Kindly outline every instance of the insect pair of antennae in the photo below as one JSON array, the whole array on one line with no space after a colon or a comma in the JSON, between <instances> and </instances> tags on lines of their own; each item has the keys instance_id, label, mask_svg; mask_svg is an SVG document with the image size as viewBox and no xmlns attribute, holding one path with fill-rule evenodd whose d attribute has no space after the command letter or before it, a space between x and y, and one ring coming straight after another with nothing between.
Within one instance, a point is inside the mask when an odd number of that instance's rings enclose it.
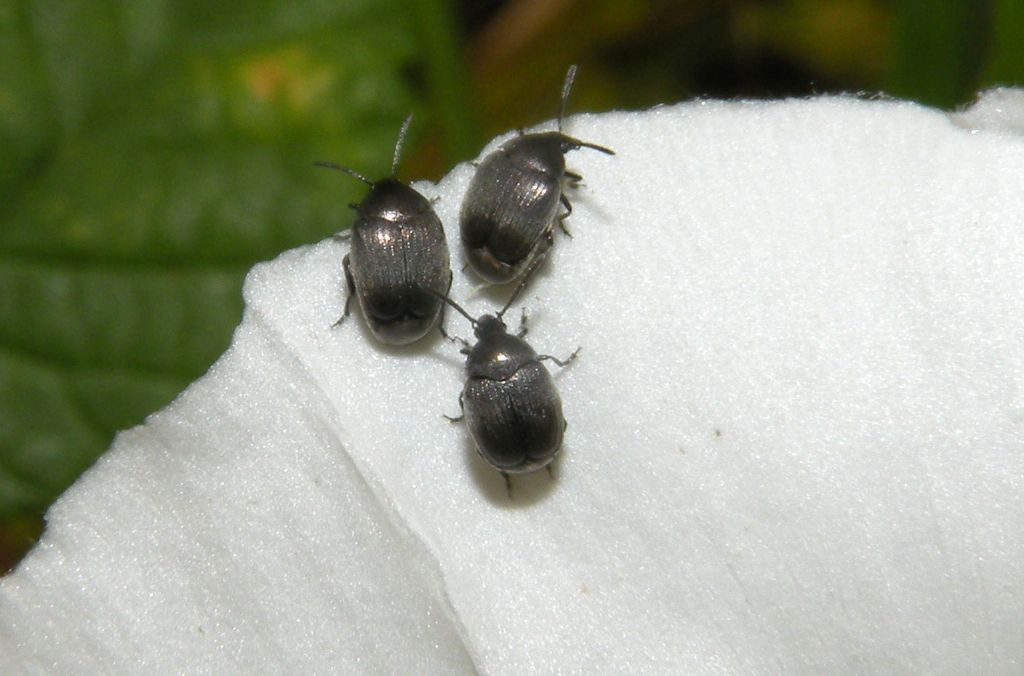
<instances>
[{"instance_id":1,"label":"insect pair of antennae","mask_svg":"<svg viewBox=\"0 0 1024 676\"><path fill-rule=\"evenodd\" d=\"M544 261L544 256L538 256L530 265L525 272L522 279L505 304L496 316L501 319L505 313L517 299L535 272ZM466 318L475 328L478 323L466 310L448 296L440 293L432 289L425 289L430 293L450 305Z\"/></svg>"},{"instance_id":2,"label":"insect pair of antennae","mask_svg":"<svg viewBox=\"0 0 1024 676\"><path fill-rule=\"evenodd\" d=\"M403 145L410 125L413 117L411 112L405 119L399 131L394 151L390 175L393 179L396 175ZM352 169L333 162L325 161L316 161L313 166L323 167L344 172L366 184L372 187L375 183L362 174Z\"/></svg>"},{"instance_id":3,"label":"insect pair of antennae","mask_svg":"<svg viewBox=\"0 0 1024 676\"><path fill-rule=\"evenodd\" d=\"M410 113L403 122L398 135L393 155L393 161L391 167L391 176L393 179L396 175L403 145L410 125L413 117L413 113Z\"/></svg>"},{"instance_id":4,"label":"insect pair of antennae","mask_svg":"<svg viewBox=\"0 0 1024 676\"><path fill-rule=\"evenodd\" d=\"M545 260L545 255L538 255L530 264L516 288L503 307L497 314L498 318L502 318L504 314L517 299L532 277L535 272Z\"/></svg>"},{"instance_id":5,"label":"insect pair of antennae","mask_svg":"<svg viewBox=\"0 0 1024 676\"><path fill-rule=\"evenodd\" d=\"M569 67L564 80L557 124L557 132L563 133L563 122L568 100L574 81L577 70L577 66L574 64ZM580 146L593 149L609 155L616 155L612 149L606 147L572 138L572 141Z\"/></svg>"},{"instance_id":6,"label":"insect pair of antennae","mask_svg":"<svg viewBox=\"0 0 1024 676\"><path fill-rule=\"evenodd\" d=\"M372 187L375 184L370 179L358 172L350 168L328 161L319 161L314 162L314 166L331 169L343 172L351 176Z\"/></svg>"},{"instance_id":7,"label":"insect pair of antennae","mask_svg":"<svg viewBox=\"0 0 1024 676\"><path fill-rule=\"evenodd\" d=\"M432 289L425 289L430 293L450 305L461 314L475 327L477 324L477 320L472 317L466 310L448 296Z\"/></svg>"},{"instance_id":8,"label":"insect pair of antennae","mask_svg":"<svg viewBox=\"0 0 1024 676\"><path fill-rule=\"evenodd\" d=\"M572 64L567 71L563 84L560 106L557 125L557 131L562 132L562 124L568 99L573 85L577 69L576 64Z\"/></svg>"},{"instance_id":9,"label":"insect pair of antennae","mask_svg":"<svg viewBox=\"0 0 1024 676\"><path fill-rule=\"evenodd\" d=\"M573 138L572 141L582 147L593 149L609 155L616 155L615 151L607 147L592 143Z\"/></svg>"}]
</instances>

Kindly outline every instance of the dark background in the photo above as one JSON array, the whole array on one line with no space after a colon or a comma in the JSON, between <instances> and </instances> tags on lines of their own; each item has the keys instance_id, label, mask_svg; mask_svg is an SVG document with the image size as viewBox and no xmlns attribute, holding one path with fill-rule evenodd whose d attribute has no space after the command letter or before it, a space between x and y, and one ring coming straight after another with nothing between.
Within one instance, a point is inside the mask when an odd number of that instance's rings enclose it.
<instances>
[{"instance_id":1,"label":"dark background","mask_svg":"<svg viewBox=\"0 0 1024 676\"><path fill-rule=\"evenodd\" d=\"M947 109L970 103L980 88L1020 83L1024 77L1024 9L1020 0L884 2L880 0L668 1L483 0L478 2L363 0L226 1L186 0L0 0L0 571L11 568L41 532L45 508L109 445L116 431L139 423L206 370L226 347L241 313L240 283L248 267L291 247L320 240L352 222L346 204L358 200L365 187L341 175L312 168L312 160L333 159L376 177L387 172L397 128L410 110L416 114L399 175L404 179L438 179L457 162L473 158L492 135L555 117L561 80L569 63L581 66L569 111L635 109L702 96L732 98L804 96L836 92L899 96Z\"/></svg>"}]
</instances>

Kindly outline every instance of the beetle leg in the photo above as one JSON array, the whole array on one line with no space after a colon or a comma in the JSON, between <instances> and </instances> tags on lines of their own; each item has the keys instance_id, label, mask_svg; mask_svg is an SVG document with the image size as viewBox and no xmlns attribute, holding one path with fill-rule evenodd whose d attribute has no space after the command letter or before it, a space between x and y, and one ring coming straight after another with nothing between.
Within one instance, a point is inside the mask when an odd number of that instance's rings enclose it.
<instances>
[{"instance_id":1,"label":"beetle leg","mask_svg":"<svg viewBox=\"0 0 1024 676\"><path fill-rule=\"evenodd\" d=\"M438 324L438 329L444 338L453 343L461 346L460 352L463 354L468 354L471 348L469 342L462 338L448 334L444 327L443 319L447 304L443 302L442 307L440 320ZM451 272L450 275L448 289L446 292L446 296L449 294L453 276Z\"/></svg>"},{"instance_id":2,"label":"beetle leg","mask_svg":"<svg viewBox=\"0 0 1024 676\"><path fill-rule=\"evenodd\" d=\"M447 416L445 413L441 415L451 423L455 423L461 421L464 417L464 410L463 395L460 391L459 400L461 414L456 417Z\"/></svg>"},{"instance_id":3,"label":"beetle leg","mask_svg":"<svg viewBox=\"0 0 1024 676\"><path fill-rule=\"evenodd\" d=\"M565 220L572 214L572 206L563 192L559 197L561 202L565 206L566 211L558 216L558 222L561 229L568 237L572 238L572 234L565 224Z\"/></svg>"},{"instance_id":4,"label":"beetle leg","mask_svg":"<svg viewBox=\"0 0 1024 676\"><path fill-rule=\"evenodd\" d=\"M500 472L505 482L506 487L506 491L509 498L512 499L512 490L511 479L509 474L505 472Z\"/></svg>"},{"instance_id":5,"label":"beetle leg","mask_svg":"<svg viewBox=\"0 0 1024 676\"><path fill-rule=\"evenodd\" d=\"M528 331L527 320L527 312L525 307L521 309L520 325L519 329L516 335L519 338L523 338L527 335Z\"/></svg>"},{"instance_id":6,"label":"beetle leg","mask_svg":"<svg viewBox=\"0 0 1024 676\"><path fill-rule=\"evenodd\" d=\"M538 355L538 360L551 360L561 367L565 367L576 359L581 348L579 346L569 357L564 360L562 360L550 355Z\"/></svg>"},{"instance_id":7,"label":"beetle leg","mask_svg":"<svg viewBox=\"0 0 1024 676\"><path fill-rule=\"evenodd\" d=\"M332 328L339 326L349 315L351 301L355 293L355 287L353 278L351 273L349 255L346 255L343 260L343 266L347 284L347 291L343 314L332 326Z\"/></svg>"},{"instance_id":8,"label":"beetle leg","mask_svg":"<svg viewBox=\"0 0 1024 676\"><path fill-rule=\"evenodd\" d=\"M439 330L444 338L453 343L461 346L460 352L467 355L470 350L470 345L468 341L458 336L452 336L447 333L444 328L439 326Z\"/></svg>"},{"instance_id":9,"label":"beetle leg","mask_svg":"<svg viewBox=\"0 0 1024 676\"><path fill-rule=\"evenodd\" d=\"M570 202L564 193L560 193L560 199L561 203L566 207L566 212L563 217L568 217L572 212L572 206Z\"/></svg>"},{"instance_id":10,"label":"beetle leg","mask_svg":"<svg viewBox=\"0 0 1024 676\"><path fill-rule=\"evenodd\" d=\"M544 467L552 480L555 478L553 473L552 464L549 464Z\"/></svg>"},{"instance_id":11,"label":"beetle leg","mask_svg":"<svg viewBox=\"0 0 1024 676\"><path fill-rule=\"evenodd\" d=\"M553 225L547 228L544 234L544 244L543 251L539 252L545 254L550 249L554 242L553 229ZM564 232L564 226L562 226L563 230Z\"/></svg>"},{"instance_id":12,"label":"beetle leg","mask_svg":"<svg viewBox=\"0 0 1024 676\"><path fill-rule=\"evenodd\" d=\"M447 339L451 340L444 328L444 319L448 303L442 300L438 321L438 327L441 334ZM453 273L449 269L449 282L446 289L445 295L446 297L450 296L450 291L453 280Z\"/></svg>"},{"instance_id":13,"label":"beetle leg","mask_svg":"<svg viewBox=\"0 0 1024 676\"><path fill-rule=\"evenodd\" d=\"M577 188L584 178L581 175L570 171L566 171L562 174L569 179L569 185L573 188Z\"/></svg>"}]
</instances>

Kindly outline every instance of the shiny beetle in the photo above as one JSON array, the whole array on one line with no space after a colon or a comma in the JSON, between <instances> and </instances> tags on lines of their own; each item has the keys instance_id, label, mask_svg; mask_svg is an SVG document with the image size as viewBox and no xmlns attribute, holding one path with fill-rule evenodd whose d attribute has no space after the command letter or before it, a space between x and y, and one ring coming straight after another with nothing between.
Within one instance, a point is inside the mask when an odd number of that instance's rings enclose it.
<instances>
[{"instance_id":1,"label":"shiny beetle","mask_svg":"<svg viewBox=\"0 0 1024 676\"><path fill-rule=\"evenodd\" d=\"M564 221L573 209L563 190L563 180L567 178L573 188L583 179L580 175L566 170L564 153L584 147L613 155L612 149L579 140L562 133L562 120L576 71L575 64L569 68L564 82L558 121L558 131L524 134L510 140L480 162L463 201L460 217L461 242L469 264L486 282L497 284L507 283L519 277L535 258L542 256L551 245L556 220L568 236ZM559 203L567 210L559 215Z\"/></svg>"},{"instance_id":2,"label":"shiny beetle","mask_svg":"<svg viewBox=\"0 0 1024 676\"><path fill-rule=\"evenodd\" d=\"M467 379L459 398L462 415L455 418L444 416L453 422L465 419L480 456L504 475L508 486L508 475L532 472L547 466L552 462L560 449L567 424L563 416L561 400L550 373L541 362L548 359L563 367L577 358L579 348L564 361L549 355L538 355L523 338L526 334L525 319L517 335L509 334L502 317L527 282L532 267L502 310L495 315L485 314L474 320L460 305L447 297L443 299L471 322L477 341L472 347L464 339L446 337L463 345L462 353L467 355L466 368Z\"/></svg>"},{"instance_id":3,"label":"shiny beetle","mask_svg":"<svg viewBox=\"0 0 1024 676\"><path fill-rule=\"evenodd\" d=\"M443 227L430 202L410 186L394 178L403 142L411 119L411 114L402 125L395 148L390 176L375 182L349 168L330 162L316 162L317 165L345 172L370 186L370 193L357 205L351 205L358 214L350 232L338 236L351 240L351 247L343 262L348 289L343 315L334 325L340 324L348 315L353 294L357 297L371 332L379 340L390 345L404 345L422 338L438 323L445 305L436 296L450 289L452 277L448 247Z\"/></svg>"}]
</instances>

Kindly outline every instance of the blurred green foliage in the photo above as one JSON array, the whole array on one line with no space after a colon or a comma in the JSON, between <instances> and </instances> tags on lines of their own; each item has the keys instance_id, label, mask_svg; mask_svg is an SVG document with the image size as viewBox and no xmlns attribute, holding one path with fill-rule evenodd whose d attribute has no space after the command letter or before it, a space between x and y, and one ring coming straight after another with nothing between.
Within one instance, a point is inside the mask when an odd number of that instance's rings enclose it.
<instances>
[{"instance_id":1,"label":"blurred green foliage","mask_svg":"<svg viewBox=\"0 0 1024 676\"><path fill-rule=\"evenodd\" d=\"M838 0L713 1L443 0L237 0L215 3L192 0L0 0L0 389L0 568L10 565L38 532L40 512L107 447L116 431L139 423L202 373L226 347L241 312L240 282L251 264L346 227L363 187L345 177L311 168L312 160L333 159L375 176L387 172L396 130L408 111L417 114L400 172L404 178L438 178L455 163L475 156L486 137L554 117L559 87L567 63L582 64L571 110L640 107L702 95L733 97L803 95L832 91L880 91L944 107L968 103L979 88L1024 80L1024 11L1019 0L953 2Z\"/></svg>"}]
</instances>

